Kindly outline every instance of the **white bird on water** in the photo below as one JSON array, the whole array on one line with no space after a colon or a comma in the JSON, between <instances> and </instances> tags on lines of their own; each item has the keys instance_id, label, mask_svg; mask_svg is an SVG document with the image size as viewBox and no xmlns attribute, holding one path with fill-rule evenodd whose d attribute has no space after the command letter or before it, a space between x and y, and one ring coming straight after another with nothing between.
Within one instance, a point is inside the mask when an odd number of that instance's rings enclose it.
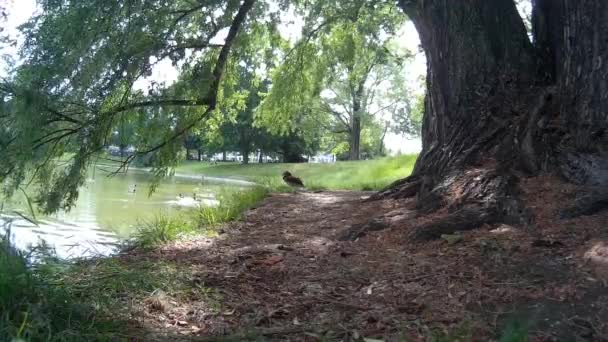
<instances>
[{"instance_id":1,"label":"white bird on water","mask_svg":"<svg viewBox=\"0 0 608 342\"><path fill-rule=\"evenodd\" d=\"M207 198L200 195L202 194L193 193L192 197L186 196L180 193L176 196L176 200L172 200L167 202L169 204L178 206L183 207L195 207L203 205L204 206L217 206L220 202L213 198Z\"/></svg>"},{"instance_id":2,"label":"white bird on water","mask_svg":"<svg viewBox=\"0 0 608 342\"><path fill-rule=\"evenodd\" d=\"M194 207L200 205L200 200L197 200L195 196L193 197L187 197L180 193L176 198L176 200L169 202L172 204L185 207Z\"/></svg>"},{"instance_id":3,"label":"white bird on water","mask_svg":"<svg viewBox=\"0 0 608 342\"><path fill-rule=\"evenodd\" d=\"M136 184L133 184L129 186L128 193L132 193L135 194L136 192Z\"/></svg>"}]
</instances>

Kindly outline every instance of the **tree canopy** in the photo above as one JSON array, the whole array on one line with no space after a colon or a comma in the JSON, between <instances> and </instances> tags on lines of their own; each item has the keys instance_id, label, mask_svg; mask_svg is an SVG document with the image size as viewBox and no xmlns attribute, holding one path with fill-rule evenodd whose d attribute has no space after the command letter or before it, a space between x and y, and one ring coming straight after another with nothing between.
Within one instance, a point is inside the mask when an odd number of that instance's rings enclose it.
<instances>
[{"instance_id":1,"label":"tree canopy","mask_svg":"<svg viewBox=\"0 0 608 342\"><path fill-rule=\"evenodd\" d=\"M40 2L40 13L21 27L25 39L20 55L21 61L0 84L1 123L7 132L0 143L4 158L0 163L0 175L5 193L9 195L24 184L42 184L35 201L48 212L69 208L74 203L92 157L109 144L133 145L137 151L128 157L125 164L144 156L155 168L155 174L161 178L179 159L184 135L192 134L218 140L226 123L241 115L239 124L251 126L251 132L269 131L274 135L284 135L303 143L300 147L312 152L311 147L320 145L320 127L335 126L337 116L329 116L331 107L320 98L321 91L333 87L351 90L366 83L371 74L381 75L380 64L400 63L401 58L389 49L389 38L407 18L391 3L366 1L342 2L301 1L293 3L249 0L241 1L112 1L88 0L76 2L56 0ZM289 11L305 19L301 38L294 43L288 41L279 33L280 15ZM177 81L170 83L149 79L155 67L169 60L179 73ZM362 92L355 94L351 115L354 122L363 121L373 131L378 125L365 118L368 112ZM241 64L246 60L256 67L250 89L242 89L243 70ZM266 75L271 79L268 91L256 87ZM70 152L68 166L57 167L57 161ZM260 92L261 107L250 102L257 97ZM253 116L248 120L242 116L245 110Z\"/></svg>"},{"instance_id":2,"label":"tree canopy","mask_svg":"<svg viewBox=\"0 0 608 342\"><path fill-rule=\"evenodd\" d=\"M284 132L294 127L298 117L313 118L331 133L345 135L350 152L350 159L359 159L362 123L374 126L373 106L384 107L378 100L381 86L396 80L388 77L391 66L400 66L409 55L407 51L398 51L391 42L392 37L405 21L406 17L395 9L391 3L358 1L344 4L327 3L316 7L308 13L305 22L304 36L287 52L283 64L273 72L271 91L264 101L259 112L259 120L273 131ZM397 105L396 101L382 109ZM325 90L330 96L321 96ZM326 20L319 23L319 18ZM406 94L401 94L402 101Z\"/></svg>"},{"instance_id":3,"label":"tree canopy","mask_svg":"<svg viewBox=\"0 0 608 342\"><path fill-rule=\"evenodd\" d=\"M209 1L194 5L189 2L139 1L111 2L94 0L78 2L50 1L41 4L41 13L24 25L25 43L22 50L23 62L0 87L2 102L2 126L11 128L2 145L4 159L0 168L5 191L9 194L22 184L27 177L49 187L41 187L37 200L47 212L70 207L76 198L92 155L100 151L111 135L116 122L126 115L133 115L147 123L139 127L142 133L136 155L155 153L159 174L166 172L166 166L175 162L180 142L178 138L190 129L217 111L218 103L230 105L238 101L223 92L222 87L234 81L228 74L223 78L233 45L242 44L237 37L240 30L272 29L263 21L247 20L247 16L265 13L264 4L253 1ZM169 57L181 69L180 80L174 85L153 84L145 93L134 89L135 81L150 73L155 63ZM79 146L68 167L55 168L54 159L62 156L70 143ZM210 41L223 29L228 31L223 43L217 44Z\"/></svg>"}]
</instances>

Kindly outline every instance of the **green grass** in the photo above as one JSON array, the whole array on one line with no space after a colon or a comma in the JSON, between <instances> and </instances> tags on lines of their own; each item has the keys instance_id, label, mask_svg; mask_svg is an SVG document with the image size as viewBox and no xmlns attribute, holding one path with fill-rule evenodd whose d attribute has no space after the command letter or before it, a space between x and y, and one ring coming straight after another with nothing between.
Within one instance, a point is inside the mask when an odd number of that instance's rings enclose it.
<instances>
[{"instance_id":1,"label":"green grass","mask_svg":"<svg viewBox=\"0 0 608 342\"><path fill-rule=\"evenodd\" d=\"M0 341L61 341L111 340L127 329L125 321L102 316L90 302L83 301L79 298L73 296L65 282L57 282L57 277L65 268L45 263L34 266L28 265L26 255L9 247L9 240L4 236L0 236Z\"/></svg>"},{"instance_id":2,"label":"green grass","mask_svg":"<svg viewBox=\"0 0 608 342\"><path fill-rule=\"evenodd\" d=\"M127 317L134 311L133 303L144 303L156 294L162 293L168 298L185 301L198 293L198 297L209 297L207 289L192 283L192 271L188 265L183 265L158 258L153 259L133 257L125 258L113 257L88 260L73 265L66 271L58 274L55 279L64 286L72 298L79 298L89 303L97 309L98 314L110 315L116 317Z\"/></svg>"},{"instance_id":3,"label":"green grass","mask_svg":"<svg viewBox=\"0 0 608 342\"><path fill-rule=\"evenodd\" d=\"M446 332L442 331L435 331L430 334L430 341L435 342L460 342L475 341L475 332L472 323L469 319L466 319L450 331ZM498 342L529 342L528 322L524 318L512 319L500 332L499 335Z\"/></svg>"},{"instance_id":4,"label":"green grass","mask_svg":"<svg viewBox=\"0 0 608 342\"><path fill-rule=\"evenodd\" d=\"M522 317L513 317L507 322L506 326L503 330L498 341L501 342L529 342L529 326L531 322L529 320Z\"/></svg>"},{"instance_id":5,"label":"green grass","mask_svg":"<svg viewBox=\"0 0 608 342\"><path fill-rule=\"evenodd\" d=\"M0 235L0 341L20 342L25 341L69 342L84 341L127 341L144 338L144 334L151 334L133 322L133 313L141 311L141 306L159 305L168 307L172 301L186 302L191 298L199 298L206 301L210 308L220 310L221 297L215 290L192 282L192 271L189 266L159 259L131 257L125 258L116 257L84 260L70 263L51 258L33 266L28 264L26 255L10 248L7 239Z\"/></svg>"},{"instance_id":6,"label":"green grass","mask_svg":"<svg viewBox=\"0 0 608 342\"><path fill-rule=\"evenodd\" d=\"M243 191L231 190L221 191L218 197L220 205L216 207L201 207L197 213L198 223L200 227L213 228L220 224L239 219L244 212L249 209L254 207L265 198L268 194L267 188L261 186L257 186Z\"/></svg>"},{"instance_id":7,"label":"green grass","mask_svg":"<svg viewBox=\"0 0 608 342\"><path fill-rule=\"evenodd\" d=\"M154 219L142 221L139 225L137 231L134 235L135 244L139 247L148 248L154 247L170 241L174 241L183 236L198 233L195 223L187 214L180 214L168 215L164 213L159 213Z\"/></svg>"},{"instance_id":8,"label":"green grass","mask_svg":"<svg viewBox=\"0 0 608 342\"><path fill-rule=\"evenodd\" d=\"M398 179L408 176L412 171L417 155L402 155L394 157L388 157L374 160L358 161L347 161L328 164L299 163L295 164L283 164L277 163L244 165L237 163L220 163L213 165L209 163L193 162L185 162L176 168L176 172L209 176L238 178L253 181L266 186L275 191L285 191L289 189L282 182L281 175L283 171L288 170L298 177L302 178L307 188L311 190L378 190Z\"/></svg>"},{"instance_id":9,"label":"green grass","mask_svg":"<svg viewBox=\"0 0 608 342\"><path fill-rule=\"evenodd\" d=\"M35 300L38 295L34 289L35 280L31 272L28 271L25 259L21 254L15 251L10 248L8 239L0 236L0 340L10 340L10 337L22 337L26 332L22 323L27 321L27 317L29 302Z\"/></svg>"},{"instance_id":10,"label":"green grass","mask_svg":"<svg viewBox=\"0 0 608 342\"><path fill-rule=\"evenodd\" d=\"M217 206L204 206L184 212L172 215L162 214L157 215L154 219L142 222L139 227L134 237L134 244L139 247L146 248L152 248L188 235L215 235L215 229L221 224L239 219L243 212L255 206L268 195L268 188L260 186L256 186L242 190L238 190L227 188L223 190L218 194L217 198L220 204Z\"/></svg>"}]
</instances>

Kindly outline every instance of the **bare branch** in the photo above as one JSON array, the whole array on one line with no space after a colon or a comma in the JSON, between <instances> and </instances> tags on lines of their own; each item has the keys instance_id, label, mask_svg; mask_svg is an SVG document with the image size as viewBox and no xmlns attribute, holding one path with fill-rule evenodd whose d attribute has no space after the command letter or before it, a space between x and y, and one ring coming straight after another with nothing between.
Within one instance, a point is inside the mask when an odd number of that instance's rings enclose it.
<instances>
[{"instance_id":1,"label":"bare branch","mask_svg":"<svg viewBox=\"0 0 608 342\"><path fill-rule=\"evenodd\" d=\"M348 106L342 101L334 101L342 107L348 115L352 115L352 112ZM339 99L340 97L336 91L332 88L328 88L336 97L336 99Z\"/></svg>"},{"instance_id":2,"label":"bare branch","mask_svg":"<svg viewBox=\"0 0 608 342\"><path fill-rule=\"evenodd\" d=\"M206 4L205 5L204 3L189 9L174 11L170 13L173 14L181 14L173 21L176 23L180 22L182 20L193 13L204 8Z\"/></svg>"},{"instance_id":3,"label":"bare branch","mask_svg":"<svg viewBox=\"0 0 608 342\"><path fill-rule=\"evenodd\" d=\"M255 0L244 0L231 25L224 45L221 50L216 64L212 74L213 78L207 97L207 101L209 101L210 108L215 109L217 102L217 96L222 75L224 71L232 45L248 13L252 8L255 3Z\"/></svg>"},{"instance_id":4,"label":"bare branch","mask_svg":"<svg viewBox=\"0 0 608 342\"><path fill-rule=\"evenodd\" d=\"M58 142L69 136L70 136L76 133L80 130L80 128L78 129L74 129L60 130L67 132L65 133L55 137L50 137L44 140L42 140L33 146L34 151L44 145L48 144L52 142Z\"/></svg>"},{"instance_id":5,"label":"bare branch","mask_svg":"<svg viewBox=\"0 0 608 342\"><path fill-rule=\"evenodd\" d=\"M350 128L349 119L345 118L343 114L333 109L332 109L330 105L326 103L324 103L324 111L330 114L340 121L340 123L344 126L346 130L350 131L351 127Z\"/></svg>"},{"instance_id":6,"label":"bare branch","mask_svg":"<svg viewBox=\"0 0 608 342\"><path fill-rule=\"evenodd\" d=\"M397 104L400 101L395 101L387 105L382 107L370 115L374 116L379 113L390 107L391 107Z\"/></svg>"},{"instance_id":7,"label":"bare branch","mask_svg":"<svg viewBox=\"0 0 608 342\"><path fill-rule=\"evenodd\" d=\"M171 53L179 50L190 49L199 49L197 50L208 48L220 48L224 46L223 44L217 44L211 43L204 41L193 40L191 41L187 41L183 43L168 47Z\"/></svg>"},{"instance_id":8,"label":"bare branch","mask_svg":"<svg viewBox=\"0 0 608 342\"><path fill-rule=\"evenodd\" d=\"M118 113L133 109L139 108L150 107L175 106L189 107L196 106L204 106L209 104L203 99L195 99L191 100L179 99L160 99L158 100L153 100L131 103L116 107L107 112L112 113Z\"/></svg>"}]
</instances>

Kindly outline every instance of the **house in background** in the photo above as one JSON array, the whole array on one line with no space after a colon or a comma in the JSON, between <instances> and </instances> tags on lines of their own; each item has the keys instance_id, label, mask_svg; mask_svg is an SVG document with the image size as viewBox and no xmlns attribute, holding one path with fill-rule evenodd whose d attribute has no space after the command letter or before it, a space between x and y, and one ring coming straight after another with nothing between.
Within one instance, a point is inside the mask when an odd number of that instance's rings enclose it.
<instances>
[{"instance_id":1,"label":"house in background","mask_svg":"<svg viewBox=\"0 0 608 342\"><path fill-rule=\"evenodd\" d=\"M309 163L335 163L337 159L335 154L318 154L317 155L309 157L308 160Z\"/></svg>"}]
</instances>

